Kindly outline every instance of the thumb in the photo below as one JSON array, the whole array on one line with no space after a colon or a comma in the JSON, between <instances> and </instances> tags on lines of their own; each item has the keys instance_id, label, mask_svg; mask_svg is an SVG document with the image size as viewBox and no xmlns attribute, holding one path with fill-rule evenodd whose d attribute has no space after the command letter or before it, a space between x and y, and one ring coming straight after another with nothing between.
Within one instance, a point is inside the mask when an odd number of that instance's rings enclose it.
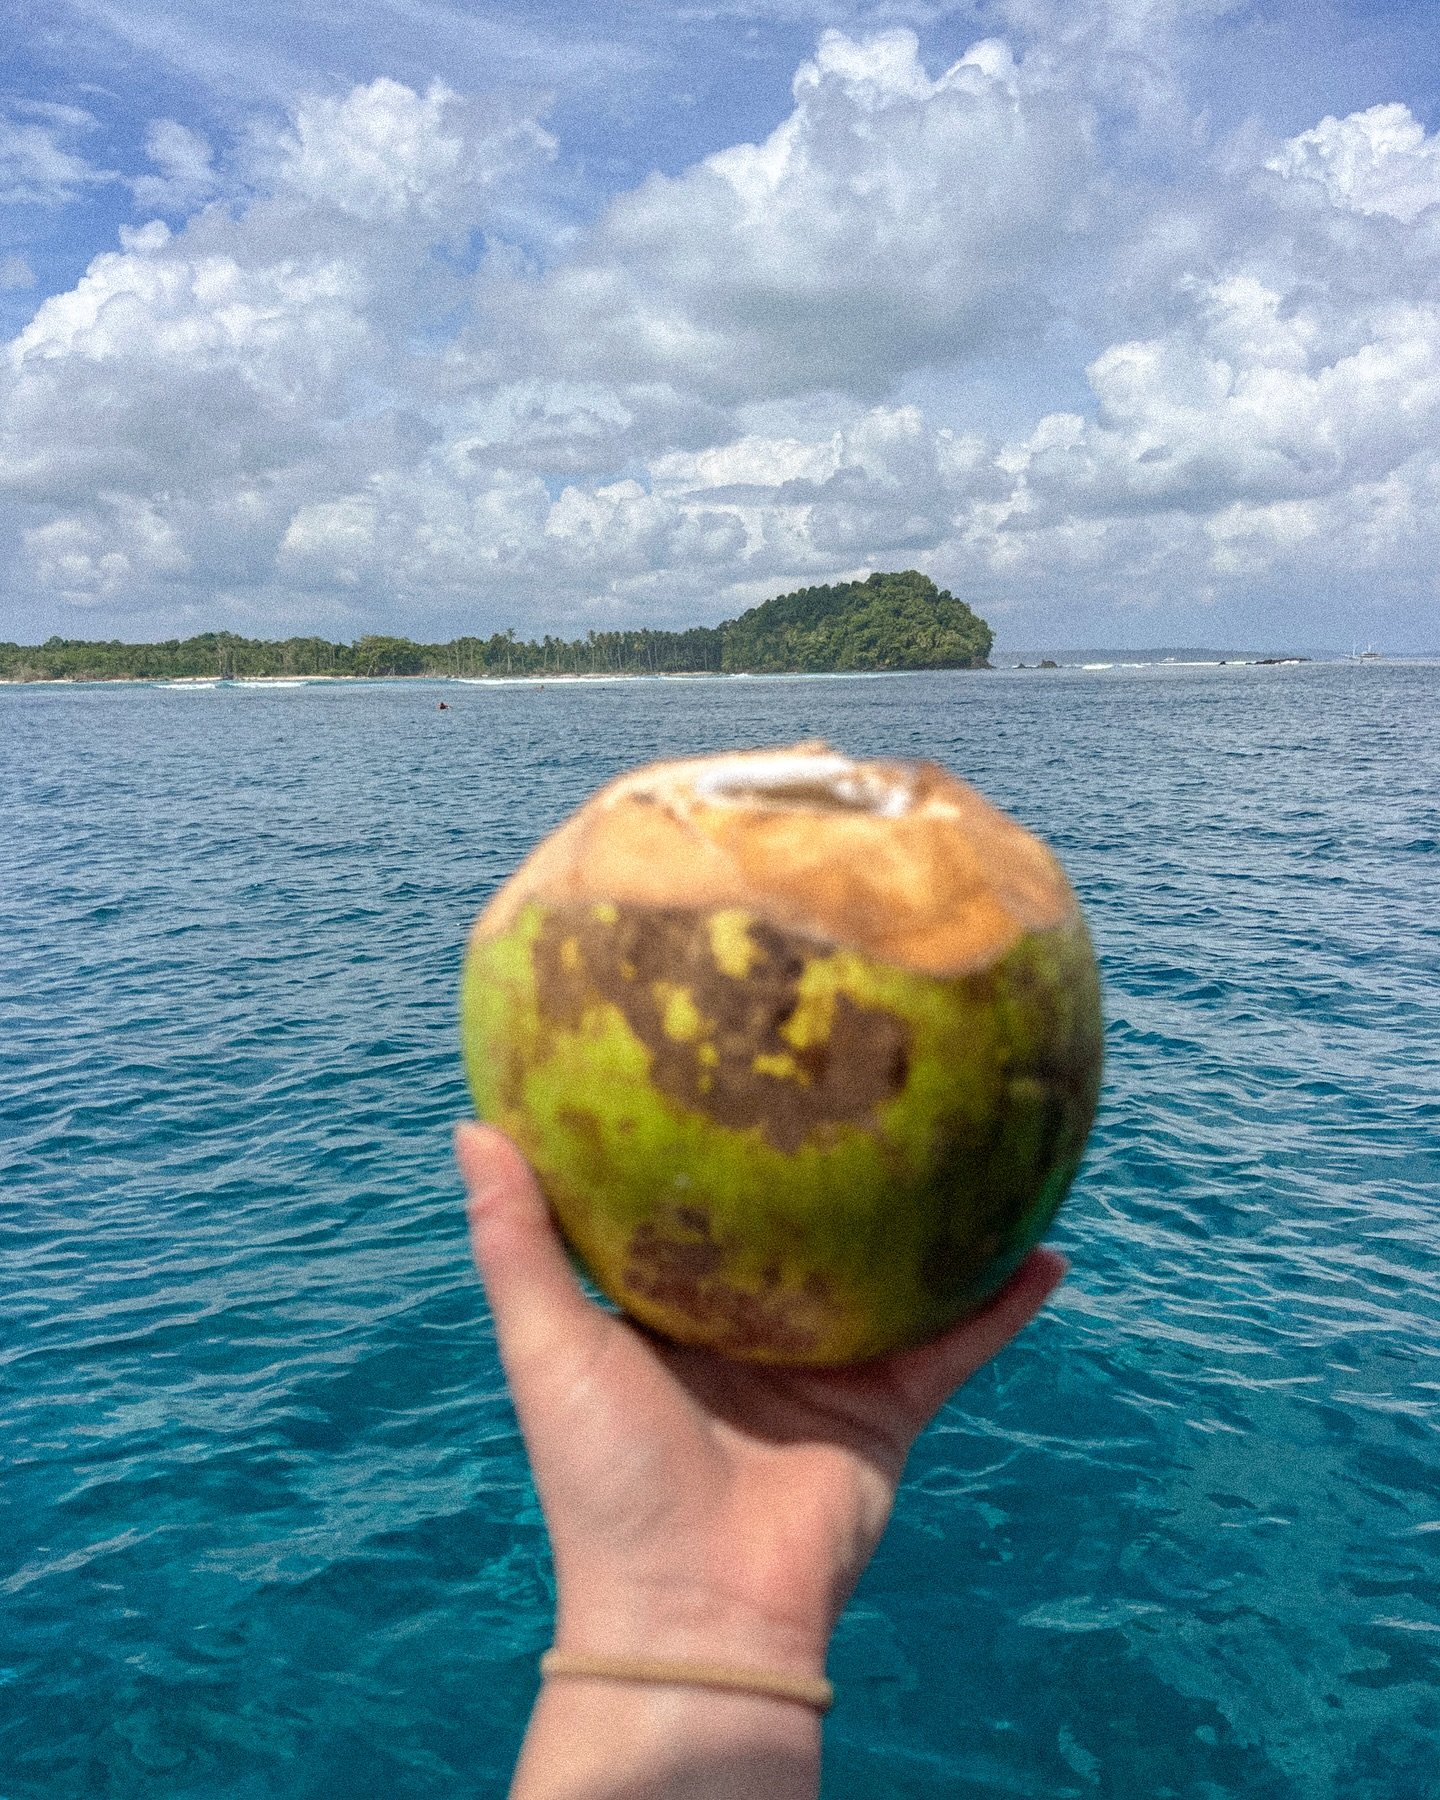
<instances>
[{"instance_id":1,"label":"thumb","mask_svg":"<svg viewBox=\"0 0 1440 1800\"><path fill-rule=\"evenodd\" d=\"M455 1128L455 1152L466 1190L472 1251L483 1282L495 1326L499 1350L513 1388L525 1385L532 1372L554 1373L560 1363L591 1343L606 1316L588 1301L579 1286L532 1171L512 1142L496 1129L467 1122Z\"/></svg>"}]
</instances>

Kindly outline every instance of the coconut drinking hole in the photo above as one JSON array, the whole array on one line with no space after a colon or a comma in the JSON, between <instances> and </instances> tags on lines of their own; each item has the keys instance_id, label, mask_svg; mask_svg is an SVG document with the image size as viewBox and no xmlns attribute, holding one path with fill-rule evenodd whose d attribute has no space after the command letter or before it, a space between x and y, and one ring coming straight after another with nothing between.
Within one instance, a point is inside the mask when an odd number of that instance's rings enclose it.
<instances>
[{"instance_id":1,"label":"coconut drinking hole","mask_svg":"<svg viewBox=\"0 0 1440 1800\"><path fill-rule=\"evenodd\" d=\"M717 759L694 770L691 788L698 799L717 804L750 805L766 808L859 813L888 818L903 817L914 804L914 773L902 765L861 764L836 752L803 750Z\"/></svg>"}]
</instances>

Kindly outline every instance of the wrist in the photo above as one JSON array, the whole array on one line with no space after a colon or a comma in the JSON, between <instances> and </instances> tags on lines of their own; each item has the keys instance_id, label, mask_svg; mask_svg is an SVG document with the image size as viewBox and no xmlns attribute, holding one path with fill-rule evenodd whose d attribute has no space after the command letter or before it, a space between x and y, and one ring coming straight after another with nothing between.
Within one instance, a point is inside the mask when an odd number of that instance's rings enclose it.
<instances>
[{"instance_id":1,"label":"wrist","mask_svg":"<svg viewBox=\"0 0 1440 1800\"><path fill-rule=\"evenodd\" d=\"M554 1637L555 1649L569 1654L700 1662L813 1678L824 1675L830 1625L796 1618L726 1593L694 1586L629 1581L591 1589L587 1584L561 1584Z\"/></svg>"},{"instance_id":2,"label":"wrist","mask_svg":"<svg viewBox=\"0 0 1440 1800\"><path fill-rule=\"evenodd\" d=\"M634 1800L639 1793L674 1800L815 1800L819 1785L821 1722L819 1711L778 1699L683 1686L645 1685L569 1677L546 1681L536 1706L510 1800Z\"/></svg>"}]
</instances>

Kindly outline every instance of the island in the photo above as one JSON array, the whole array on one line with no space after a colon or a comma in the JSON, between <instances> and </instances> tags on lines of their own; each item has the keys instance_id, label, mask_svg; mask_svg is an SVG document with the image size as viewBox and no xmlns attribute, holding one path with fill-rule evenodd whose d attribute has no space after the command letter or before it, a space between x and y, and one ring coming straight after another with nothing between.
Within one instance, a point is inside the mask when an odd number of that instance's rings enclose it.
<instances>
[{"instance_id":1,"label":"island","mask_svg":"<svg viewBox=\"0 0 1440 1800\"><path fill-rule=\"evenodd\" d=\"M462 636L443 644L368 633L348 645L306 635L271 642L219 631L153 644L51 638L37 647L0 642L0 679L16 682L45 681L236 679L275 677L569 677L602 675L832 673L986 668L993 641L992 629L966 604L917 571L906 570L836 585L811 587L776 597L716 626L588 632L583 638L523 640L512 629L486 637Z\"/></svg>"}]
</instances>

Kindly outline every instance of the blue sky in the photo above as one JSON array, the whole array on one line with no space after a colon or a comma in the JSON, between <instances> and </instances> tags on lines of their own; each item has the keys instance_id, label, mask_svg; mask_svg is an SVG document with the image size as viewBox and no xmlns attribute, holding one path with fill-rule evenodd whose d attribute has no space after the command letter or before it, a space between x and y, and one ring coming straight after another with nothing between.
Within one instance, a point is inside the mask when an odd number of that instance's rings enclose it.
<instances>
[{"instance_id":1,"label":"blue sky","mask_svg":"<svg viewBox=\"0 0 1440 1800\"><path fill-rule=\"evenodd\" d=\"M978 606L1010 646L1199 642L1313 649L1440 647L1440 13L1431 4L1248 4L1243 0L1013 0L977 5L738 0L731 4L449 5L407 0L329 8L48 0L12 7L0 111L0 635L153 637L223 625L251 633L582 629L718 618L779 591L883 568L918 566Z\"/></svg>"}]
</instances>

